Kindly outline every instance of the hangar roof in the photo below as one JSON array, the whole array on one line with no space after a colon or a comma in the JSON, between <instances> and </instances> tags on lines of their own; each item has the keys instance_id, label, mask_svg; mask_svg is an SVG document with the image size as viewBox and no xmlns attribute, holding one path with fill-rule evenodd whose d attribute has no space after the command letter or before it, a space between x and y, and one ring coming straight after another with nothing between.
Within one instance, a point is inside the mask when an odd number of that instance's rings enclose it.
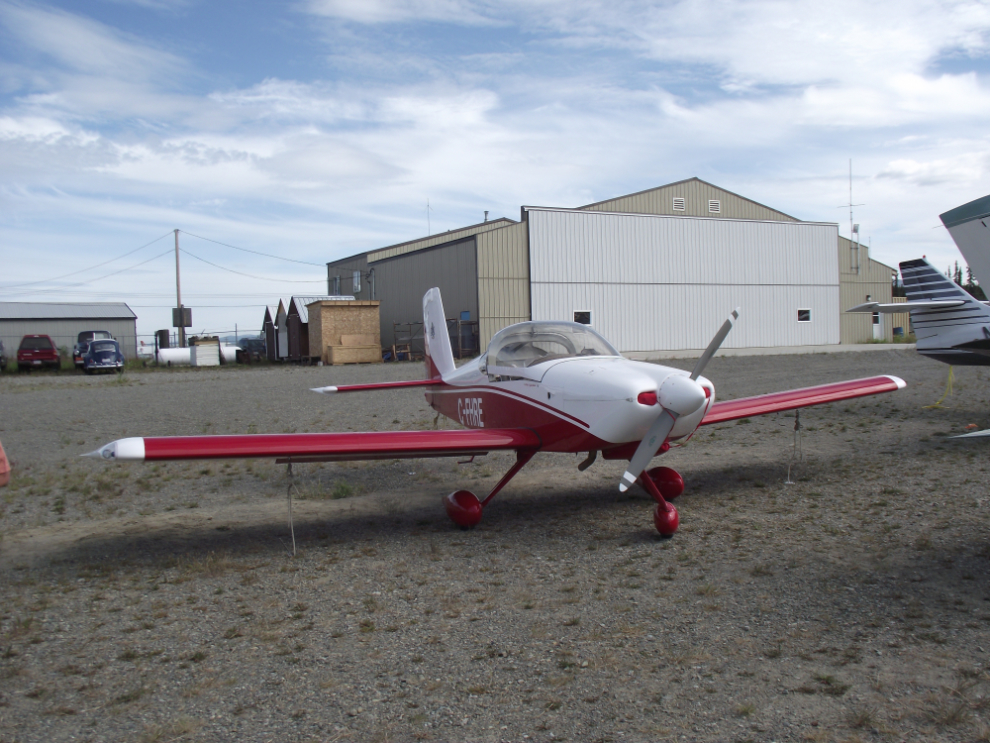
<instances>
[{"instance_id":1,"label":"hangar roof","mask_svg":"<svg viewBox=\"0 0 990 743\"><path fill-rule=\"evenodd\" d=\"M51 303L29 302L0 302L0 320L78 319L137 319L136 315L126 303Z\"/></svg>"}]
</instances>

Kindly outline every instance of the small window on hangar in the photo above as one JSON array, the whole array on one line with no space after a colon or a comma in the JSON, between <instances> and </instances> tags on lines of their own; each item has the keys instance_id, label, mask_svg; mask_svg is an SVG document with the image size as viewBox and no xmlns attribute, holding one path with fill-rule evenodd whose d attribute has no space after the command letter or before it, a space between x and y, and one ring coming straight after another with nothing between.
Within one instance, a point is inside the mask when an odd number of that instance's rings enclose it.
<instances>
[{"instance_id":1,"label":"small window on hangar","mask_svg":"<svg viewBox=\"0 0 990 743\"><path fill-rule=\"evenodd\" d=\"M797 319L799 323L811 322L811 309L797 309Z\"/></svg>"},{"instance_id":2,"label":"small window on hangar","mask_svg":"<svg viewBox=\"0 0 990 743\"><path fill-rule=\"evenodd\" d=\"M573 315L575 324L576 323L587 325L592 325L592 311L574 311Z\"/></svg>"}]
</instances>

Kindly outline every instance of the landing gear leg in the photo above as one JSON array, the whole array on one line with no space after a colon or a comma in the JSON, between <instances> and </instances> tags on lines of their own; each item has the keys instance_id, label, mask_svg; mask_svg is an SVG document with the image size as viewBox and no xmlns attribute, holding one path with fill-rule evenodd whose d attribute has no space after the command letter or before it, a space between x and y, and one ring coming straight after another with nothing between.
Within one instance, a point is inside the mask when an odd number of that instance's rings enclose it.
<instances>
[{"instance_id":1,"label":"landing gear leg","mask_svg":"<svg viewBox=\"0 0 990 743\"><path fill-rule=\"evenodd\" d=\"M455 524L463 529L468 529L478 524L481 520L483 509L525 465L536 454L537 449L517 450L517 460L513 466L494 487L482 502L476 495L466 490L458 490L446 496L443 500L447 514Z\"/></svg>"},{"instance_id":2,"label":"landing gear leg","mask_svg":"<svg viewBox=\"0 0 990 743\"><path fill-rule=\"evenodd\" d=\"M641 485L653 498L657 504L654 511L654 524L661 537L666 538L672 537L679 527L679 514L675 506L666 500L649 472L645 472L640 475L638 481Z\"/></svg>"}]
</instances>

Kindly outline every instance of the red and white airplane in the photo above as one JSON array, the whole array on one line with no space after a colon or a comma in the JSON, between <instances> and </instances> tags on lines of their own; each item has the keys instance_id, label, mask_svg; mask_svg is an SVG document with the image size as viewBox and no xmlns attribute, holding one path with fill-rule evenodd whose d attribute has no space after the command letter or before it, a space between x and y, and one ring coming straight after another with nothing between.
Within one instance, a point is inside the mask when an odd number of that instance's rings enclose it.
<instances>
[{"instance_id":1,"label":"red and white airplane","mask_svg":"<svg viewBox=\"0 0 990 743\"><path fill-rule=\"evenodd\" d=\"M715 403L714 385L700 373L726 337L739 313L736 309L725 322L691 372L625 358L589 326L567 322L524 322L507 327L494 335L485 354L456 368L453 358L439 289L430 289L423 299L427 377L423 380L321 387L314 392L338 393L425 386L427 400L435 410L467 427L456 430L125 438L110 443L89 455L112 461L150 461L225 458L274 458L281 463L408 458L476 456L499 450L516 451L516 462L483 500L467 490L457 490L443 499L449 516L459 527L471 528L480 522L484 508L538 451L588 454L578 469L590 467L600 452L605 459L624 459L630 462L618 485L621 492L638 482L655 500L654 524L662 536L674 535L680 518L671 501L683 492L683 478L669 467L646 468L654 457L669 450L671 443L689 438L699 426L892 391L906 386L900 378L884 375Z\"/></svg>"}]
</instances>

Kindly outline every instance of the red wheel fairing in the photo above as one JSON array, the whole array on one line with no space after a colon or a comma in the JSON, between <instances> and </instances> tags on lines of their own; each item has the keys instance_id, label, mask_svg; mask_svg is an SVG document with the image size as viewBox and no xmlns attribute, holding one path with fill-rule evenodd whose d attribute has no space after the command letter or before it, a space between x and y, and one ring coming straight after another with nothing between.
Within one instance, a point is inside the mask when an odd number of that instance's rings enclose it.
<instances>
[{"instance_id":1,"label":"red wheel fairing","mask_svg":"<svg viewBox=\"0 0 990 743\"><path fill-rule=\"evenodd\" d=\"M654 513L654 523L657 530L662 537L670 537L676 532L679 526L679 513L674 505L667 503L663 503L656 506Z\"/></svg>"},{"instance_id":2,"label":"red wheel fairing","mask_svg":"<svg viewBox=\"0 0 990 743\"><path fill-rule=\"evenodd\" d=\"M675 499L684 492L684 482L682 476L676 471L667 467L655 467L646 472L656 485L665 499L669 501Z\"/></svg>"},{"instance_id":3,"label":"red wheel fairing","mask_svg":"<svg viewBox=\"0 0 990 743\"><path fill-rule=\"evenodd\" d=\"M448 515L455 524L462 528L470 528L478 524L482 517L482 505L476 495L469 491L460 490L447 495L444 499L444 504Z\"/></svg>"}]
</instances>

